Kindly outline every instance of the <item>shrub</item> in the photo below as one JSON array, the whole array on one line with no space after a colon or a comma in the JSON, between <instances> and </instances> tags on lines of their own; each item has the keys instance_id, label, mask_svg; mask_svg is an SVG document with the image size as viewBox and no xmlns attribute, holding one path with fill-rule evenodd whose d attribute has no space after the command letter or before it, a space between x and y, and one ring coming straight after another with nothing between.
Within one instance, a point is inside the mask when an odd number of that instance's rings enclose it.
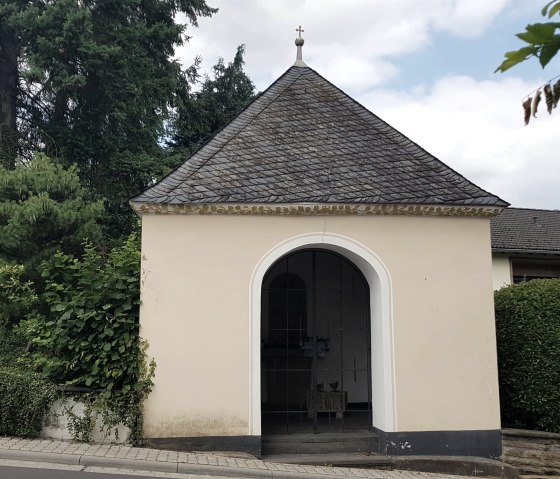
<instances>
[{"instance_id":1,"label":"shrub","mask_svg":"<svg viewBox=\"0 0 560 479\"><path fill-rule=\"evenodd\" d=\"M38 374L29 370L22 360L25 353L27 340L20 326L12 324L16 321L5 321L0 326L0 435L37 436L41 431L43 419L55 397L55 387ZM23 317L23 313L31 307L36 298L28 303L20 292L27 292L33 295L32 290L27 291L28 283L23 283L24 287L20 289L17 279L22 269L14 267L0 269L0 274L8 270L17 273L11 276L12 281L0 283L0 309L3 309L4 319L17 310L20 314L17 318ZM10 305L8 300L13 293L14 304Z\"/></svg>"},{"instance_id":2,"label":"shrub","mask_svg":"<svg viewBox=\"0 0 560 479\"><path fill-rule=\"evenodd\" d=\"M502 421L505 426L560 432L560 279L558 280L536 280L506 287L495 292L495 301Z\"/></svg>"},{"instance_id":3,"label":"shrub","mask_svg":"<svg viewBox=\"0 0 560 479\"><path fill-rule=\"evenodd\" d=\"M86 243L84 253L80 259L58 251L48 262L43 263L42 275L45 281L45 290L42 296L46 309L43 315L35 315L21 325L35 348L26 358L29 365L45 374L56 383L89 388L90 393L80 395L79 399L86 404L88 413L84 418L73 421L72 431L76 439L88 438L93 412L102 418L104 427L111 428L122 422L131 429L130 441L137 444L142 438L142 402L151 389L155 363L146 361L146 344L139 338L139 320L140 252L137 238L133 235L120 246L105 254L90 243Z\"/></svg>"},{"instance_id":4,"label":"shrub","mask_svg":"<svg viewBox=\"0 0 560 479\"><path fill-rule=\"evenodd\" d=\"M51 404L54 400L56 394L55 387L38 374L28 371L1 367L0 372L0 435L8 435L32 437L38 436L42 428L43 419L49 410Z\"/></svg>"},{"instance_id":5,"label":"shrub","mask_svg":"<svg viewBox=\"0 0 560 479\"><path fill-rule=\"evenodd\" d=\"M17 327L9 327L0 325L0 367L19 367L20 365L18 361L26 351L27 340L21 328Z\"/></svg>"},{"instance_id":6,"label":"shrub","mask_svg":"<svg viewBox=\"0 0 560 479\"><path fill-rule=\"evenodd\" d=\"M132 235L122 246L114 248L106 258L91 244L86 245L84 256L80 260L60 252L56 253L50 262L44 264L43 274L46 284L43 299L51 310L45 316L29 320L25 323L26 332L37 350L32 354L33 364L57 382L100 389L107 391L119 390L125 393L136 387L139 380L143 353L139 338L139 303L140 253L136 238Z\"/></svg>"}]
</instances>

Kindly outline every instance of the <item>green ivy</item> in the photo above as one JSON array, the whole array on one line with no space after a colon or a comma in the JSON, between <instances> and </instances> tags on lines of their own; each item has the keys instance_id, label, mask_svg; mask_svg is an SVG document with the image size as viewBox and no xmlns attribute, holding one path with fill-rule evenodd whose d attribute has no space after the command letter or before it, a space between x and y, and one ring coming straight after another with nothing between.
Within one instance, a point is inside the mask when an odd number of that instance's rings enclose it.
<instances>
[{"instance_id":1,"label":"green ivy","mask_svg":"<svg viewBox=\"0 0 560 479\"><path fill-rule=\"evenodd\" d=\"M68 406L67 403L63 403L63 412L68 420L68 430L74 440L82 442L87 442L91 441L93 432L96 424L96 417L94 413L93 402L83 398L78 399L84 404L84 408L81 414L76 414L74 411L72 406ZM76 404L72 401L73 405ZM89 398L90 395L86 396Z\"/></svg>"},{"instance_id":2,"label":"green ivy","mask_svg":"<svg viewBox=\"0 0 560 479\"><path fill-rule=\"evenodd\" d=\"M91 244L86 245L84 255L80 260L59 251L44 267L42 274L46 282L43 298L50 311L44 318L37 318L27 321L26 330L37 350L33 355L34 362L50 377L57 382L111 391L118 390L126 392L135 387L139 375L138 366L141 359L141 351L139 341L139 300L140 254L136 239L133 235L120 247L113 249L106 258Z\"/></svg>"},{"instance_id":3,"label":"green ivy","mask_svg":"<svg viewBox=\"0 0 560 479\"><path fill-rule=\"evenodd\" d=\"M139 309L140 253L137 239L133 234L122 246L115 248L106 256L91 244L86 244L84 255L79 259L60 252L56 253L50 261L44 264L42 273L46 283L43 299L49 310L44 316L37 316L26 321L23 326L35 349L29 356L30 363L56 382L76 386L91 388L95 393L77 398L85 401L87 407L101 415L106 426L111 427L122 422L132 430L132 441L137 442L141 439L142 424L141 403L151 389L155 365L146 361L146 345L139 337ZM77 424L77 431L87 431L83 424ZM80 433L82 439L88 436Z\"/></svg>"},{"instance_id":4,"label":"green ivy","mask_svg":"<svg viewBox=\"0 0 560 479\"><path fill-rule=\"evenodd\" d=\"M495 292L495 302L502 423L506 426L541 430L560 433L560 280L536 280L506 287Z\"/></svg>"}]
</instances>

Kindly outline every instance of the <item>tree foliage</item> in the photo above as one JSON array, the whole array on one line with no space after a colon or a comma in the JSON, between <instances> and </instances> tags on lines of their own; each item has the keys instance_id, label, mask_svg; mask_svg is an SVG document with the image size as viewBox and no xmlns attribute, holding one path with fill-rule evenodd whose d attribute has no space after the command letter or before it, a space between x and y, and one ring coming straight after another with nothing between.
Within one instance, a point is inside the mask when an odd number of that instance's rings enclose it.
<instances>
[{"instance_id":1,"label":"tree foliage","mask_svg":"<svg viewBox=\"0 0 560 479\"><path fill-rule=\"evenodd\" d=\"M122 423L131 429L129 438L134 444L142 439L142 402L151 390L155 364L145 358L146 344L139 337L138 311L139 303L139 271L140 255L137 239L132 235L125 243L106 254L90 244L86 246L85 253L81 259L59 252L42 266L46 286L39 298L31 281L22 281L23 266L17 265L0 266L0 365L10 365L0 369L0 434L35 435L40 431L43 417L54 399L54 383L90 387L90 392L80 394L77 400L85 404L85 416L75 414L68 408L69 428L75 439L87 440L92 430L95 417L100 419L106 432ZM72 397L72 391L58 392L56 397L65 401ZM33 347L30 352L25 352L28 339ZM42 301L47 307L40 308Z\"/></svg>"},{"instance_id":2,"label":"tree foliage","mask_svg":"<svg viewBox=\"0 0 560 479\"><path fill-rule=\"evenodd\" d=\"M204 0L55 0L47 2L38 0L6 0L0 11L1 22L16 37L18 89L15 93L18 107L20 152L24 153L39 149L59 158L64 165L76 164L86 185L106 200L107 232L116 237L126 235L135 224L127 202L128 198L168 171L171 166L161 142L170 113L180 92L188 83L188 76L174 56L175 48L186 41L186 26L175 20L182 13L192 25L196 25L198 17L212 15L216 10L209 7ZM0 94L5 94L13 102L14 92L7 87ZM3 59L0 55L0 72Z\"/></svg>"},{"instance_id":3,"label":"tree foliage","mask_svg":"<svg viewBox=\"0 0 560 479\"><path fill-rule=\"evenodd\" d=\"M150 389L153 367L144 360L144 346L138 335L139 275L139 253L136 239L123 240L138 226L127 199L162 177L235 115L254 97L254 86L243 70L244 46L239 47L232 62L218 61L211 76L200 80L198 58L190 68L184 68L175 57L175 49L188 40L187 27L196 26L198 18L216 13L204 0L3 0L0 4L0 305L3 309L0 323L12 325L25 318L25 330L35 346L29 362L54 381L103 389L102 400L111 402L109 410L130 425L138 438L141 432L141 401ZM119 244L109 252L108 244Z\"/></svg>"},{"instance_id":4,"label":"tree foliage","mask_svg":"<svg viewBox=\"0 0 560 479\"><path fill-rule=\"evenodd\" d=\"M119 390L126 393L142 387L140 367L143 362L143 352L139 337L139 306L140 254L137 240L133 235L122 246L113 249L106 258L91 244L87 244L85 253L81 259L59 252L44 266L43 275L47 283L43 297L48 307L48 313L43 317L35 317L25 322L25 329L36 349L33 353L33 364L56 382L102 389L109 392Z\"/></svg>"},{"instance_id":5,"label":"tree foliage","mask_svg":"<svg viewBox=\"0 0 560 479\"><path fill-rule=\"evenodd\" d=\"M560 34L557 32L560 27L560 22L546 22L542 23L536 23L527 25L525 31L516 35L520 40L524 41L527 45L517 50L505 53L505 60L498 67L496 71L504 72L516 65L532 57L536 57L543 68L553 59L560 49ZM552 0L544 6L541 12L543 16L550 18L560 15L560 0Z\"/></svg>"},{"instance_id":6,"label":"tree foliage","mask_svg":"<svg viewBox=\"0 0 560 479\"><path fill-rule=\"evenodd\" d=\"M173 146L191 152L198 147L213 134L234 118L255 96L255 88L253 83L243 70L245 46L241 44L238 48L233 60L226 65L222 57L213 68L213 77L205 77L198 92L191 93L186 87L180 97L173 125L174 131Z\"/></svg>"},{"instance_id":7,"label":"tree foliage","mask_svg":"<svg viewBox=\"0 0 560 479\"><path fill-rule=\"evenodd\" d=\"M41 261L48 258L58 249L71 254L78 254L83 250L82 246L83 240L100 241L101 230L98 222L103 210L102 202L92 202L89 193L81 186L76 167L66 168L39 154L30 163L19 163L13 171L0 166L0 262L12 262L26 264L32 271L37 270Z\"/></svg>"},{"instance_id":8,"label":"tree foliage","mask_svg":"<svg viewBox=\"0 0 560 479\"><path fill-rule=\"evenodd\" d=\"M20 362L25 353L27 341L22 329L17 323L21 319L28 317L33 314L38 298L30 282L20 279L24 268L20 265L5 265L0 267L0 435L37 436L41 431L44 417L55 398L55 386L40 374L32 371Z\"/></svg>"},{"instance_id":9,"label":"tree foliage","mask_svg":"<svg viewBox=\"0 0 560 479\"><path fill-rule=\"evenodd\" d=\"M201 142L221 127L252 98L254 91L252 83L243 71L243 47L239 48L233 62L226 65L222 59L214 68L214 77L204 79L198 92L193 86L199 75L199 61L185 69L175 56L175 49L188 41L187 28L197 25L198 18L212 15L217 11L202 0L5 0L0 6L0 161L8 169L14 169L16 154L29 159L35 151L44 152L66 166L76 164L84 185L104 201L105 213L103 220L105 234L113 238L124 238L137 227L137 222L128 204L128 199L165 175ZM178 18L186 18L186 24L178 23ZM175 147L171 151L165 146L170 143Z\"/></svg>"},{"instance_id":10,"label":"tree foliage","mask_svg":"<svg viewBox=\"0 0 560 479\"><path fill-rule=\"evenodd\" d=\"M22 2L11 2L0 5L0 164L7 168L14 168L17 154L17 106L19 75L18 68L18 53L19 49L17 33L7 18L19 12Z\"/></svg>"},{"instance_id":11,"label":"tree foliage","mask_svg":"<svg viewBox=\"0 0 560 479\"><path fill-rule=\"evenodd\" d=\"M506 287L495 292L495 298L498 356L502 421L505 426L560 432L560 279L536 280Z\"/></svg>"},{"instance_id":12,"label":"tree foliage","mask_svg":"<svg viewBox=\"0 0 560 479\"><path fill-rule=\"evenodd\" d=\"M0 265L0 337L4 336L7 331L24 319L30 316L38 302L38 297L31 281L22 279L24 271L23 265ZM2 356L3 352L0 346L0 359Z\"/></svg>"}]
</instances>

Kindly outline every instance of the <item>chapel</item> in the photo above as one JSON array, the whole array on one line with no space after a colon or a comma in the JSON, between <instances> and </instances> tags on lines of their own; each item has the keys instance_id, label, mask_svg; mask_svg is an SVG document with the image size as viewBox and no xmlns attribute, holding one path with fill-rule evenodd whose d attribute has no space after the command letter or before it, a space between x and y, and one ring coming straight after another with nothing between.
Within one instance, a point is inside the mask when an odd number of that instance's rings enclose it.
<instances>
[{"instance_id":1,"label":"chapel","mask_svg":"<svg viewBox=\"0 0 560 479\"><path fill-rule=\"evenodd\" d=\"M482 456L496 458L502 453L493 302L490 220L509 204L469 181L340 90L302 60L303 39L298 37L296 62L237 116L167 177L130 200L142 223L141 335L149 344L148 354L157 362L153 389L144 406L144 435L151 444L199 449L241 450L261 455L265 441L280 437L340 437L360 433L372 438L372 449L385 454Z\"/></svg>"}]
</instances>

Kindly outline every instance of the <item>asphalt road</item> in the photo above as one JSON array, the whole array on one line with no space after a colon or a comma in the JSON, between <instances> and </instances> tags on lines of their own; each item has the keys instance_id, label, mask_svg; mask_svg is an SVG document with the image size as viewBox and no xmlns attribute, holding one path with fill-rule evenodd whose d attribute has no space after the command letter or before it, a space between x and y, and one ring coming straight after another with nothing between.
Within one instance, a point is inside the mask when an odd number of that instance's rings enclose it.
<instances>
[{"instance_id":1,"label":"asphalt road","mask_svg":"<svg viewBox=\"0 0 560 479\"><path fill-rule=\"evenodd\" d=\"M136 479L160 479L164 478L199 479L221 479L216 477L187 474L135 471L127 471L126 474L114 469L110 470L103 468L89 467L84 470L79 470L80 466L64 466L46 465L46 467L41 467L38 463L33 467L0 465L0 479Z\"/></svg>"}]
</instances>

